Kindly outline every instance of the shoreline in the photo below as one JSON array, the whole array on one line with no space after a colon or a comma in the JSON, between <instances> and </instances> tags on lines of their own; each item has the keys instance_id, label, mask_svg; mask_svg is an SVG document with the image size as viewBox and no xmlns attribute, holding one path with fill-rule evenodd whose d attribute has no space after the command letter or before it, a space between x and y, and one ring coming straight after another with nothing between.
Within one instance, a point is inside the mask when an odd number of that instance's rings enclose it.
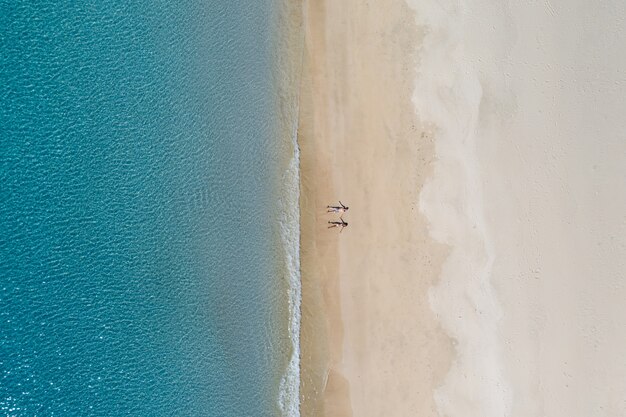
<instances>
[{"instance_id":1,"label":"shoreline","mask_svg":"<svg viewBox=\"0 0 626 417\"><path fill-rule=\"evenodd\" d=\"M284 417L295 417L299 415L300 379L300 325L301 303L299 194L300 181L299 174L299 150L297 140L299 90L302 67L303 36L302 29L302 9L300 0L277 0L273 3L271 26L274 30L272 38L270 55L273 63L272 71L273 111L275 116L274 136L280 140L279 152L282 158L274 183L277 197L272 215L276 217L276 238L281 249L280 263L276 268L281 280L283 294L287 296L287 303L280 306L281 321L276 324L282 331L287 330L287 337L281 340L285 342L278 348L284 355L278 369L273 395L276 400L275 414Z\"/></svg>"},{"instance_id":2,"label":"shoreline","mask_svg":"<svg viewBox=\"0 0 626 417\"><path fill-rule=\"evenodd\" d=\"M419 211L420 190L433 168L434 148L432 132L418 120L411 100L416 72L417 50L422 37L414 21L413 13L404 0L387 0L371 4L350 0L343 2L304 2L305 49L300 99L298 141L300 148L300 196L302 303L301 349L301 416L355 416L408 414L437 415L433 392L442 383L454 357L453 343L443 332L429 305L429 289L437 280L448 249L429 238L426 221ZM352 208L343 216L350 224L342 234L327 228L327 221L335 216L325 213L325 206L339 199Z\"/></svg>"}]
</instances>

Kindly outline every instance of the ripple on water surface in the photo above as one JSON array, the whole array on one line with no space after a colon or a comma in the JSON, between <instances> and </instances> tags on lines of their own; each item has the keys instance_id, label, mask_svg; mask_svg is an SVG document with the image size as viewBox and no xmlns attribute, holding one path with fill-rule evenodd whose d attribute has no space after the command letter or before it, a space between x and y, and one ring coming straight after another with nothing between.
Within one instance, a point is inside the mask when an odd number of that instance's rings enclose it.
<instances>
[{"instance_id":1,"label":"ripple on water surface","mask_svg":"<svg viewBox=\"0 0 626 417\"><path fill-rule=\"evenodd\" d=\"M0 17L4 30L0 62L2 106L0 110L0 222L0 410L7 415L263 416L275 414L280 374L285 362L285 292L274 219L275 191L271 186L284 148L273 139L269 48L269 2L146 2L60 5L45 2L5 6Z\"/></svg>"}]
</instances>

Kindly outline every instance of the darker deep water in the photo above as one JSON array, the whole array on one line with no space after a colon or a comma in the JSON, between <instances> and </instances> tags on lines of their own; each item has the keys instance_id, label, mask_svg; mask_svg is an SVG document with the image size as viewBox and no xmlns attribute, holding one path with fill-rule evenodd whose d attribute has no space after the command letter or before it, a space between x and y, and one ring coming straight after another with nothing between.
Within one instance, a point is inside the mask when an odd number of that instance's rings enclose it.
<instances>
[{"instance_id":1,"label":"darker deep water","mask_svg":"<svg viewBox=\"0 0 626 417\"><path fill-rule=\"evenodd\" d=\"M284 359L284 343L267 341L285 338L278 276L272 210L278 151L272 132L270 37L270 2L213 1L57 2L0 2L0 308L0 412L6 416L262 416L275 414L277 382Z\"/></svg>"}]
</instances>

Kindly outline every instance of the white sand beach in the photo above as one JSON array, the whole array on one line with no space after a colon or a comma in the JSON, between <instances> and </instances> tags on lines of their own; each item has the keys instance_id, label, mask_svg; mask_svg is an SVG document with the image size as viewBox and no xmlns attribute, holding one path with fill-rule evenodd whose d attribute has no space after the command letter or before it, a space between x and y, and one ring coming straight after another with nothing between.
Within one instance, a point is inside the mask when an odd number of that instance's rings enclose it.
<instances>
[{"instance_id":1,"label":"white sand beach","mask_svg":"<svg viewBox=\"0 0 626 417\"><path fill-rule=\"evenodd\" d=\"M425 217L419 213L419 195L422 184L431 173L434 160L434 142L417 118L411 99L416 73L416 45L420 37L413 15L404 0L386 0L367 2L360 0L330 1L305 1L305 60L300 105L301 112L298 139L301 150L301 258L302 272L301 395L303 416L433 416L437 413L432 390L442 383L453 356L452 343L442 330L429 304L428 290L439 275L447 249L429 237ZM351 207L343 217L350 225L342 232L327 228L327 221L338 217L326 212L326 205L342 201Z\"/></svg>"},{"instance_id":2,"label":"white sand beach","mask_svg":"<svg viewBox=\"0 0 626 417\"><path fill-rule=\"evenodd\" d=\"M581 0L510 3L491 1L380 0L308 1L304 2L305 53L300 105L302 280L302 416L581 417L626 416L626 171L626 5L614 0L595 5ZM339 199L350 206L347 229L340 235L327 227L326 205Z\"/></svg>"},{"instance_id":3,"label":"white sand beach","mask_svg":"<svg viewBox=\"0 0 626 417\"><path fill-rule=\"evenodd\" d=\"M626 71L626 10L623 2L549 1L507 5L493 1L442 2L410 0L418 23L426 31L413 98L420 117L435 124L437 164L421 195L421 209L428 217L431 235L452 248L439 283L431 292L431 303L449 335L456 340L457 357L444 385L435 391L441 416L538 416L626 416L626 262Z\"/></svg>"}]
</instances>

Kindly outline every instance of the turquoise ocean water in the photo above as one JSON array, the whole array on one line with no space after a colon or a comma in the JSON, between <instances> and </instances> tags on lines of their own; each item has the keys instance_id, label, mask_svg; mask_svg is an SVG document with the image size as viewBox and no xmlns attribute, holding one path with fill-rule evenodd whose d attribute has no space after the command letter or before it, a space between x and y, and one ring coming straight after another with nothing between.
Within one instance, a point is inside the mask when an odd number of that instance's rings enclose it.
<instances>
[{"instance_id":1,"label":"turquoise ocean water","mask_svg":"<svg viewBox=\"0 0 626 417\"><path fill-rule=\"evenodd\" d=\"M264 416L297 414L297 241L297 156L290 138L277 133L276 91L273 82L274 5L268 0L147 1L0 2L0 313L0 415L13 416Z\"/></svg>"}]
</instances>

